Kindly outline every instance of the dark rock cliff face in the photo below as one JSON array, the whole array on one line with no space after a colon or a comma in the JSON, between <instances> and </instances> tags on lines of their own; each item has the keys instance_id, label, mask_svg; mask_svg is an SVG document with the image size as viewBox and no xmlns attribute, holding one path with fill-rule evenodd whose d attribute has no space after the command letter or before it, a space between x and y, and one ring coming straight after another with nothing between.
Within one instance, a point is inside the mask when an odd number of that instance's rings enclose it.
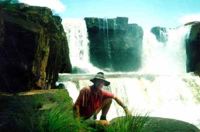
<instances>
[{"instance_id":1,"label":"dark rock cliff face","mask_svg":"<svg viewBox=\"0 0 200 132\"><path fill-rule=\"evenodd\" d=\"M58 77L58 72L71 72L71 66L69 58L69 50L67 44L67 39L61 23L61 18L57 16L53 16L51 10L47 8L30 6L23 4L0 4L0 74L0 90L12 92L21 91L30 89L34 88L45 89L52 87L55 83Z\"/></svg>"},{"instance_id":2,"label":"dark rock cliff face","mask_svg":"<svg viewBox=\"0 0 200 132\"><path fill-rule=\"evenodd\" d=\"M151 31L156 37L156 38L159 42L166 43L168 40L168 36L166 28L162 27L153 27L151 30Z\"/></svg>"},{"instance_id":3,"label":"dark rock cliff face","mask_svg":"<svg viewBox=\"0 0 200 132\"><path fill-rule=\"evenodd\" d=\"M190 72L196 72L200 73L200 22L196 22L194 23L190 23L191 27L191 29L190 33L189 38L186 42L186 46L187 60L187 71ZM188 23L187 25L189 25Z\"/></svg>"},{"instance_id":4,"label":"dark rock cliff face","mask_svg":"<svg viewBox=\"0 0 200 132\"><path fill-rule=\"evenodd\" d=\"M141 53L142 49L143 31L141 27L136 24L128 24L128 18L125 18L120 17L113 19L91 18L85 18L86 23L88 31L88 34L90 42L90 50L89 48L90 54L90 61L96 66L105 70L114 71L134 71L138 70L141 64Z\"/></svg>"}]
</instances>

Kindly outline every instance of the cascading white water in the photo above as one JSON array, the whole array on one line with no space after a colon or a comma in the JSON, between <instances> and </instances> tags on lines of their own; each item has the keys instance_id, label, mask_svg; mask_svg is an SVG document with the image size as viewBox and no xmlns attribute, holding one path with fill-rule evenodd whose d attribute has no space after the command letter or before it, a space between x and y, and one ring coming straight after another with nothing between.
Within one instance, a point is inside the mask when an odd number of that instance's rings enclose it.
<instances>
[{"instance_id":1,"label":"cascading white water","mask_svg":"<svg viewBox=\"0 0 200 132\"><path fill-rule=\"evenodd\" d=\"M142 60L143 64L141 71L145 73L164 74L175 74L186 73L186 58L185 41L188 35L190 30L190 26L186 26L188 27L180 27L176 29L169 29L167 30L168 34L168 40L166 43L162 43L157 41L155 35L154 35L148 31L144 31L143 51L143 56Z\"/></svg>"},{"instance_id":2,"label":"cascading white water","mask_svg":"<svg viewBox=\"0 0 200 132\"><path fill-rule=\"evenodd\" d=\"M106 73L106 77L111 83L111 87L105 87L105 89L109 90L124 101L132 112L144 115L147 113L151 116L156 116L177 119L189 122L194 124L200 128L200 83L199 77L186 73L186 64L185 41L191 27L180 27L180 28L168 30L168 42L164 44L157 41L154 35L145 31L143 45L143 57L142 59L143 65L140 71L143 74L135 73ZM71 51L70 53L70 57L72 61L72 65L81 66L90 64L88 57L79 57L83 53L88 54L88 41L82 40L87 38L85 23L81 20L77 21L64 22L65 30L67 34L69 46ZM80 75L66 74L60 74L60 78L59 82L64 84L68 91L74 102L78 96L79 90L85 86L92 85L92 83L88 80L91 79L98 70L91 72L94 74L84 74ZM108 116L109 120L115 117L124 115L123 110L114 102L111 106ZM84 25L84 28L80 28L80 25Z\"/></svg>"},{"instance_id":3,"label":"cascading white water","mask_svg":"<svg viewBox=\"0 0 200 132\"><path fill-rule=\"evenodd\" d=\"M84 20L80 19L65 19L63 22L64 29L66 33L69 47L70 49L70 54L71 62L73 66L77 66L80 65L80 62L89 63L89 61L88 50L89 50L88 46L89 40L88 42L87 30L86 25Z\"/></svg>"},{"instance_id":4,"label":"cascading white water","mask_svg":"<svg viewBox=\"0 0 200 132\"><path fill-rule=\"evenodd\" d=\"M62 23L67 36L68 43L70 54L69 53L72 66L80 69L88 73L93 72L99 71L99 69L93 66L89 61L89 48L88 44L89 44L88 36L86 24L84 20L85 19L64 19L63 23Z\"/></svg>"},{"instance_id":5,"label":"cascading white water","mask_svg":"<svg viewBox=\"0 0 200 132\"><path fill-rule=\"evenodd\" d=\"M132 114L139 114L143 115L148 114L149 116L162 117L177 119L192 123L200 128L200 95L199 97L200 91L200 80L198 76L193 76L189 74L177 75L163 75L147 74L125 73L111 73L106 75L107 80L111 82L111 86L103 88L110 91L123 100L128 107L132 112ZM83 75L60 74L60 81L67 87L69 92L75 102L78 95L78 91L85 86L93 84L89 80L95 75ZM108 114L108 118L109 120L115 117L124 116L123 109L114 101Z\"/></svg>"}]
</instances>

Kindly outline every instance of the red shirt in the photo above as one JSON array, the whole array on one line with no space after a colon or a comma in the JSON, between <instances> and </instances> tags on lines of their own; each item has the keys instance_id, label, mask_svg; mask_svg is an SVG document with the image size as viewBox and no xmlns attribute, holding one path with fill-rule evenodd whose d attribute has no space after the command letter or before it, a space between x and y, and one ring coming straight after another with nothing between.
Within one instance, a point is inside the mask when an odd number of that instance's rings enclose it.
<instances>
[{"instance_id":1,"label":"red shirt","mask_svg":"<svg viewBox=\"0 0 200 132\"><path fill-rule=\"evenodd\" d=\"M109 98L113 98L114 96L113 94L109 92L102 89L100 89L97 91L94 89L90 87L86 87L82 89L81 89L80 93L75 103L75 105L78 105L80 109L80 116L83 117L88 118L93 115L96 110L101 107L105 99Z\"/></svg>"}]
</instances>

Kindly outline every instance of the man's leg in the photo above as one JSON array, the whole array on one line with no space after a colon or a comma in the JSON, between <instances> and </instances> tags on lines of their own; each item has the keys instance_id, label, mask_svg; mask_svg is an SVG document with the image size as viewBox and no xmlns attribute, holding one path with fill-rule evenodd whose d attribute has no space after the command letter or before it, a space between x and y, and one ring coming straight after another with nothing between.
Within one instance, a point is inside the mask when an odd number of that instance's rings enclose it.
<instances>
[{"instance_id":1,"label":"man's leg","mask_svg":"<svg viewBox=\"0 0 200 132\"><path fill-rule=\"evenodd\" d=\"M101 111L99 110L102 110L102 114L100 118L100 120L106 120L106 116L110 108L112 102L112 98L107 98L109 99L105 99L101 107L97 109L95 113L94 112L94 117L92 118L96 119L97 114Z\"/></svg>"},{"instance_id":2,"label":"man's leg","mask_svg":"<svg viewBox=\"0 0 200 132\"><path fill-rule=\"evenodd\" d=\"M112 102L112 98L109 98L105 100L104 101L101 108L102 112L100 119L101 120L106 120L106 116L110 108Z\"/></svg>"}]
</instances>

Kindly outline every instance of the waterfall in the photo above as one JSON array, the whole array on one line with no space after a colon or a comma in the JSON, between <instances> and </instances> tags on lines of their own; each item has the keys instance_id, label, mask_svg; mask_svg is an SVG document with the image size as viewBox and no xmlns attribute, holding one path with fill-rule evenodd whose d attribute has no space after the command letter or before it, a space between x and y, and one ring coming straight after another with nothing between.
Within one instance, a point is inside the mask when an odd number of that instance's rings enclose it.
<instances>
[{"instance_id":1,"label":"waterfall","mask_svg":"<svg viewBox=\"0 0 200 132\"><path fill-rule=\"evenodd\" d=\"M105 73L107 79L111 82L110 86L103 88L110 91L119 97L126 104L133 114L139 114L143 115L148 114L149 116L162 117L177 119L192 123L193 124L200 128L200 82L199 77L186 72L186 60L185 41L190 30L189 26L172 29L167 29L168 37L168 41L165 43L158 42L153 34L148 31L145 31L143 41L142 66L139 73L128 72L124 73ZM85 22L82 20L71 21L67 20L63 24L66 32L70 49L70 57L72 61L72 65L80 67L85 66L84 68L88 69L88 65L91 65L89 60L88 49L87 31L86 29ZM94 77L94 73L101 70L95 69L97 70L92 70L90 74L60 74L58 82L64 84L73 100L74 103L77 98L80 89L93 83L88 80ZM123 110L114 100L107 117L110 120L116 117L125 115L124 114ZM99 27L105 27L105 34L108 38L107 40L109 45L108 25L106 20Z\"/></svg>"},{"instance_id":2,"label":"waterfall","mask_svg":"<svg viewBox=\"0 0 200 132\"><path fill-rule=\"evenodd\" d=\"M99 69L95 67L90 63L89 58L89 42L88 37L86 24L84 20L82 19L64 19L63 23L62 23L67 36L68 45L70 50L69 49L70 54L69 54L71 62L72 65L74 69L78 68L80 70L76 72L85 72L87 73L99 71Z\"/></svg>"},{"instance_id":3,"label":"waterfall","mask_svg":"<svg viewBox=\"0 0 200 132\"><path fill-rule=\"evenodd\" d=\"M109 29L108 20L106 17L103 21L104 25L104 29L103 27L104 32L106 35L106 41L107 47L106 48L108 51L108 55L110 62L111 60L111 50L109 36ZM112 65L111 68L112 70Z\"/></svg>"},{"instance_id":4,"label":"waterfall","mask_svg":"<svg viewBox=\"0 0 200 132\"><path fill-rule=\"evenodd\" d=\"M139 114L143 115L148 114L149 116L162 117L177 119L192 123L199 127L200 127L200 95L199 97L200 91L200 81L199 77L192 75L188 74L176 75L157 75L153 74L119 73L110 73L106 75L107 80L111 82L110 86L103 88L110 91L119 97L128 107L132 112L132 114ZM78 96L79 90L85 86L93 84L88 80L95 76L90 74L82 75L60 74L60 81L67 87L69 92L73 99L74 102ZM124 116L123 110L114 100L111 107L111 108L108 114L108 120L120 116Z\"/></svg>"},{"instance_id":5,"label":"waterfall","mask_svg":"<svg viewBox=\"0 0 200 132\"><path fill-rule=\"evenodd\" d=\"M81 63L79 62L89 63L88 50L88 42L89 42L87 37L87 29L85 23L85 21L80 19L65 19L63 23L65 32L66 32L68 43L68 44L70 48L70 54L71 62L73 66L77 66Z\"/></svg>"},{"instance_id":6,"label":"waterfall","mask_svg":"<svg viewBox=\"0 0 200 132\"><path fill-rule=\"evenodd\" d=\"M174 29L167 29L168 38L168 42L164 43L157 41L156 36L149 31L151 30L144 29L143 45L142 58L142 66L140 71L143 73L166 74L178 74L186 72L186 58L185 41L190 30L190 26L184 26ZM67 35L68 44L70 49L70 58L73 68L78 68L86 72L83 73L93 73L101 70L91 65L89 58L89 42L87 32L86 22L82 19L64 19L63 24L64 28ZM111 55L111 50L109 36L109 26L108 19L104 18L103 21L99 18L99 30L103 30L103 37L106 42L104 46L107 51L109 60L112 60ZM116 24L114 24L115 29ZM112 65L110 67L112 70Z\"/></svg>"},{"instance_id":7,"label":"waterfall","mask_svg":"<svg viewBox=\"0 0 200 132\"><path fill-rule=\"evenodd\" d=\"M106 50L108 54L107 55L109 61L112 61L111 52L110 38L109 35L109 25L108 20L109 19L105 18L102 20L103 19L98 19L99 25L99 30L103 30L103 34L102 38L104 39L104 45ZM111 69L112 69L112 65L110 62L109 67Z\"/></svg>"},{"instance_id":8,"label":"waterfall","mask_svg":"<svg viewBox=\"0 0 200 132\"><path fill-rule=\"evenodd\" d=\"M156 39L155 35L154 35L148 31L144 31L143 50L143 56L142 60L143 64L141 71L145 73L165 74L175 74L186 73L186 57L185 42L189 33L190 29L190 25L186 27L180 27L176 29L169 29L167 30L168 36L168 40L166 43L158 42Z\"/></svg>"}]
</instances>

